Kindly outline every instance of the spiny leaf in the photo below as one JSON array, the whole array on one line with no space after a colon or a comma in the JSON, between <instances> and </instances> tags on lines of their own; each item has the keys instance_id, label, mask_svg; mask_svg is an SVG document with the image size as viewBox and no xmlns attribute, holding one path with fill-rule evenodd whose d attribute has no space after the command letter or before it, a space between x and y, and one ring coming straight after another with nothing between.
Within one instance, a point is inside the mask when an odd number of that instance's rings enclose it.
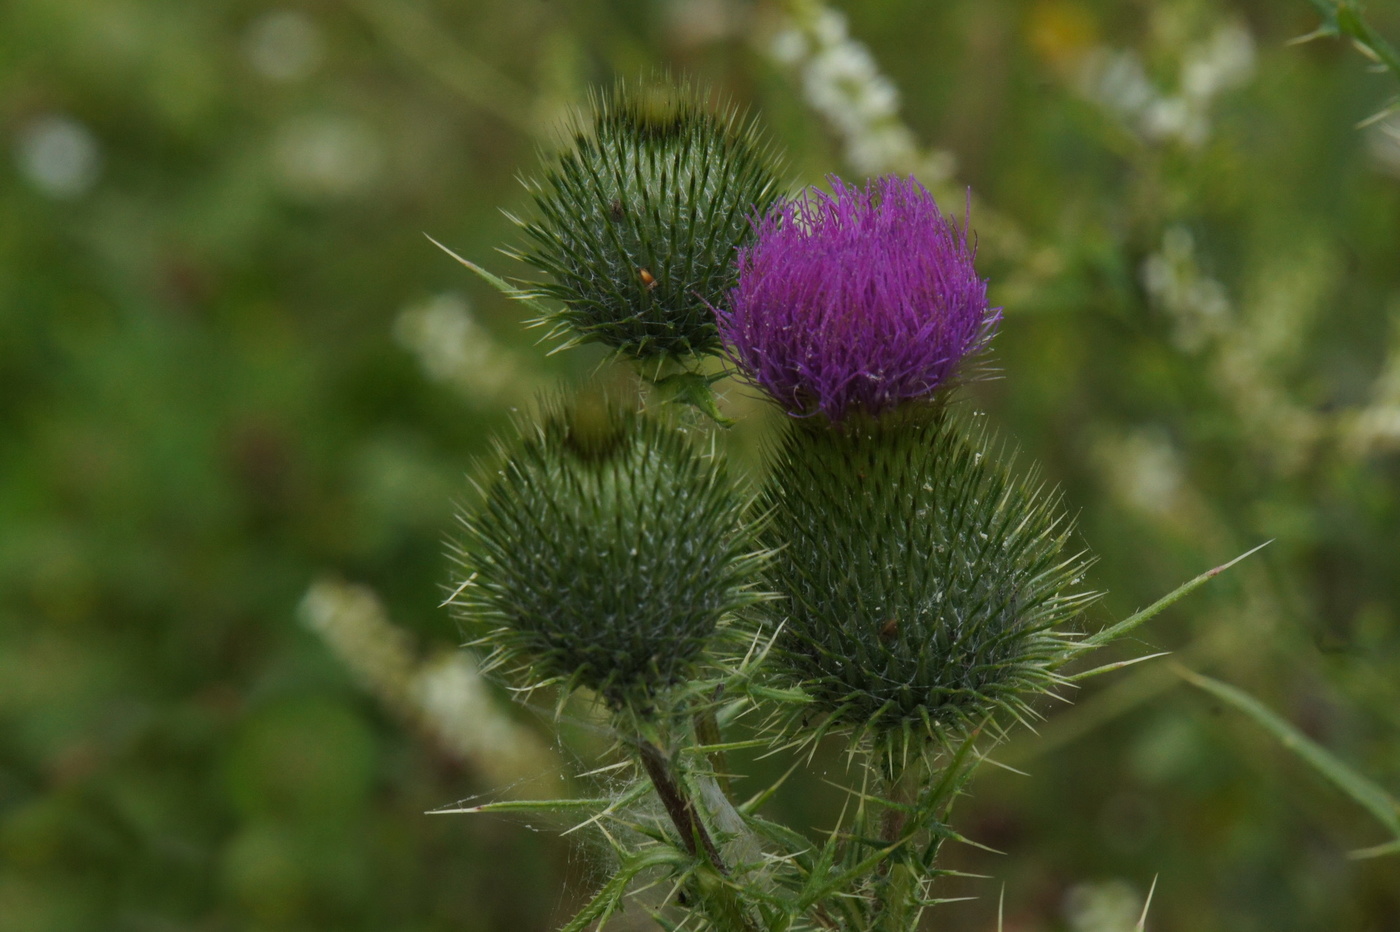
<instances>
[{"instance_id":1,"label":"spiny leaf","mask_svg":"<svg viewBox=\"0 0 1400 932\"><path fill-rule=\"evenodd\" d=\"M650 869L669 866L676 867L688 863L688 859L682 853L663 846L655 846L628 857L604 886L574 918L562 928L559 932L582 932L596 921L599 928L619 906L631 882L640 874Z\"/></svg>"},{"instance_id":2,"label":"spiny leaf","mask_svg":"<svg viewBox=\"0 0 1400 932\"><path fill-rule=\"evenodd\" d=\"M580 799L516 800L499 801L470 806L452 806L427 811L427 815L493 813L533 813L566 812L596 808L605 809L613 803L612 798L584 798Z\"/></svg>"},{"instance_id":3,"label":"spiny leaf","mask_svg":"<svg viewBox=\"0 0 1400 932\"><path fill-rule=\"evenodd\" d=\"M1078 648L1075 653L1081 653L1086 650L1103 646L1129 633L1205 583L1272 543L1270 539L1224 564L1213 568L1197 576L1133 615L1078 642Z\"/></svg>"},{"instance_id":4,"label":"spiny leaf","mask_svg":"<svg viewBox=\"0 0 1400 932\"><path fill-rule=\"evenodd\" d=\"M1396 854L1400 854L1400 838L1395 841L1384 843L1376 846L1352 851L1349 855L1352 859L1360 860Z\"/></svg>"},{"instance_id":5,"label":"spiny leaf","mask_svg":"<svg viewBox=\"0 0 1400 932\"><path fill-rule=\"evenodd\" d=\"M1066 682L1077 682L1097 676L1105 673L1112 672L1149 660L1167 656L1170 652L1163 651L1145 655L1100 666L1065 678Z\"/></svg>"},{"instance_id":6,"label":"spiny leaf","mask_svg":"<svg viewBox=\"0 0 1400 932\"><path fill-rule=\"evenodd\" d=\"M1160 875L1155 875L1151 885L1138 921L1135 927L1136 932L1145 932L1147 916L1154 897L1155 891Z\"/></svg>"},{"instance_id":7,"label":"spiny leaf","mask_svg":"<svg viewBox=\"0 0 1400 932\"><path fill-rule=\"evenodd\" d=\"M516 287L478 265L462 257L426 233L425 237L436 246L458 262L476 274L505 296L523 303L540 315L546 315L550 310L531 293Z\"/></svg>"}]
</instances>

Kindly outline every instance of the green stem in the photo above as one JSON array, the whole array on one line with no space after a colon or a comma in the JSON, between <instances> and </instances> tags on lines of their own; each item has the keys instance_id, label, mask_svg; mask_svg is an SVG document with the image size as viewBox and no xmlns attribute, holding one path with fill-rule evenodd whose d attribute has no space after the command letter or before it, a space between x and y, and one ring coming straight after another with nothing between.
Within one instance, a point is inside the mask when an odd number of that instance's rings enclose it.
<instances>
[{"instance_id":1,"label":"green stem","mask_svg":"<svg viewBox=\"0 0 1400 932\"><path fill-rule=\"evenodd\" d=\"M705 825L676 777L666 756L655 743L639 735L637 741L641 763L679 835L687 853L696 858L703 852L704 861L697 870L694 891L705 913L724 932L761 932L736 889L729 880L730 872Z\"/></svg>"},{"instance_id":2,"label":"green stem","mask_svg":"<svg viewBox=\"0 0 1400 932\"><path fill-rule=\"evenodd\" d=\"M899 847L877 868L880 878L875 887L874 928L886 932L908 932L920 913L916 902L922 894L922 875L910 864L908 848L912 841L909 825L910 810L918 801L925 770L921 756L912 765L901 767L894 763L891 756L886 757L887 800L894 804L882 814L879 837L886 848Z\"/></svg>"},{"instance_id":3,"label":"green stem","mask_svg":"<svg viewBox=\"0 0 1400 932\"><path fill-rule=\"evenodd\" d=\"M713 705L708 705L695 713L694 722L696 737L700 744L714 746L722 743L723 737L718 724ZM732 790L729 774L727 756L723 750L712 750L708 754L715 779L726 797L732 801ZM722 686L716 689L714 700L718 701Z\"/></svg>"},{"instance_id":4,"label":"green stem","mask_svg":"<svg viewBox=\"0 0 1400 932\"><path fill-rule=\"evenodd\" d=\"M673 824L677 830L688 853L692 856L698 856L699 849L703 849L708 860L721 875L728 876L729 872L703 823L697 816L693 806L672 774L669 763L659 748L642 737L638 742L641 762Z\"/></svg>"}]
</instances>

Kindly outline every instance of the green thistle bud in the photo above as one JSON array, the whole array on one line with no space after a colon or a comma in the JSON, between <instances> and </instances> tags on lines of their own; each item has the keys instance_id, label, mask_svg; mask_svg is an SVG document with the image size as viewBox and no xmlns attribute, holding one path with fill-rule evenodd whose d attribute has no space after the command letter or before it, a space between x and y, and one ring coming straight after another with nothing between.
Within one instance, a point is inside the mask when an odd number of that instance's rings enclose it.
<instances>
[{"instance_id":1,"label":"green thistle bud","mask_svg":"<svg viewBox=\"0 0 1400 932\"><path fill-rule=\"evenodd\" d=\"M494 653L492 663L530 669L532 685L553 682L590 687L618 706L648 707L656 693L688 675L725 615L755 598L748 590L759 566L739 519L746 505L715 458L700 454L677 428L592 395L577 403L548 407L540 424L524 426L515 442L500 447L500 466L478 510L461 518L465 531L455 551L465 578L449 602Z\"/></svg>"},{"instance_id":2,"label":"green thistle bud","mask_svg":"<svg viewBox=\"0 0 1400 932\"><path fill-rule=\"evenodd\" d=\"M526 183L534 196L537 218L522 224L529 245L518 257L551 276L551 281L533 286L537 293L558 299L564 306L547 320L574 341L596 340L635 358L715 352L720 348L712 307L723 302L736 281L735 251L752 237L750 220L766 211L776 196L773 160L752 122L743 122L732 109L708 110L697 90L689 86L619 87L594 103L591 118L574 133L571 146L555 158L541 179Z\"/></svg>"},{"instance_id":3,"label":"green thistle bud","mask_svg":"<svg viewBox=\"0 0 1400 932\"><path fill-rule=\"evenodd\" d=\"M790 424L760 501L773 512L762 541L776 551L768 572L774 588L788 599L772 604L776 620L786 620L770 658L780 675L803 686L834 727L869 728L879 745L896 752L917 733L939 742L962 735L1000 710L1023 718L1029 697L1055 686L1054 668L1073 648L1073 637L1054 628L1082 610L1095 594L1074 590L1088 561L1063 551L1073 528L1058 498L1027 481L1017 481L986 449L981 437L967 437L946 414L907 409L876 420L861 418L831 430L806 421Z\"/></svg>"}]
</instances>

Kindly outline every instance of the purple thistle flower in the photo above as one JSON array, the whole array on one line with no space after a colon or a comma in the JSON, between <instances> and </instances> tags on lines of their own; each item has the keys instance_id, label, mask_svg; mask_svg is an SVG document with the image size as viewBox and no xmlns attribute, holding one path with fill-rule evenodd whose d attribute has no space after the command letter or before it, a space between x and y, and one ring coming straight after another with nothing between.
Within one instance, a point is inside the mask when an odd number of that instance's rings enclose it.
<instances>
[{"instance_id":1,"label":"purple thistle flower","mask_svg":"<svg viewBox=\"0 0 1400 932\"><path fill-rule=\"evenodd\" d=\"M986 348L1002 315L987 305L986 284L976 273L966 228L943 216L929 192L913 178L880 177L861 190L832 176L830 195L815 189L780 204L755 223L757 240L738 254L738 284L730 294L729 308L716 311L719 329L733 359L750 381L761 387L793 416L823 414L834 423L857 411L876 416L909 400L929 397L953 380L964 358Z\"/></svg>"}]
</instances>

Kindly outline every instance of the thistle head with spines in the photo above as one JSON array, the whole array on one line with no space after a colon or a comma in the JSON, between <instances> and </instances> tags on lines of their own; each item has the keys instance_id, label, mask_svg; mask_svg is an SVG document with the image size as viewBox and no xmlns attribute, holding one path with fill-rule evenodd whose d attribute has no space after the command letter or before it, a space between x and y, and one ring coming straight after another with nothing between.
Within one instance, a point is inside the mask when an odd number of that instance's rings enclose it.
<instances>
[{"instance_id":1,"label":"thistle head with spines","mask_svg":"<svg viewBox=\"0 0 1400 932\"><path fill-rule=\"evenodd\" d=\"M752 238L751 218L767 209L777 195L776 160L755 125L724 103L712 108L696 86L653 81L616 85L612 91L592 99L588 114L576 124L565 147L548 161L542 175L526 182L534 201L533 217L519 221L526 240L517 257L550 276L530 286L536 294L558 300L560 306L541 321L568 342L597 341L634 360L679 359L721 351L712 308L725 300L736 279L735 253Z\"/></svg>"},{"instance_id":2,"label":"thistle head with spines","mask_svg":"<svg viewBox=\"0 0 1400 932\"><path fill-rule=\"evenodd\" d=\"M771 471L758 503L770 516L760 540L774 552L766 584L787 598L764 609L778 635L769 657L770 671L786 685L799 686L825 716L824 727L853 732L886 754L902 758L919 744L945 750L978 728L1031 719L1033 696L1054 690L1060 681L1055 669L1075 650L1076 636L1061 630L1096 596L1079 588L1089 561L1071 546L1073 527L1059 495L1045 489L1034 476L1016 477L998 447L954 412L929 408L849 419L837 426L794 421L771 453Z\"/></svg>"},{"instance_id":3,"label":"thistle head with spines","mask_svg":"<svg viewBox=\"0 0 1400 932\"><path fill-rule=\"evenodd\" d=\"M478 643L491 649L490 665L510 668L526 688L551 683L587 687L617 709L652 710L665 691L693 674L728 616L756 599L757 568L762 558L742 517L748 502L714 452L704 452L671 420L645 414L605 393L587 392L574 399L547 401L538 422L521 422L513 438L499 442L493 478L482 488L480 506L460 516L461 529L455 550L461 582L449 601Z\"/></svg>"}]
</instances>

